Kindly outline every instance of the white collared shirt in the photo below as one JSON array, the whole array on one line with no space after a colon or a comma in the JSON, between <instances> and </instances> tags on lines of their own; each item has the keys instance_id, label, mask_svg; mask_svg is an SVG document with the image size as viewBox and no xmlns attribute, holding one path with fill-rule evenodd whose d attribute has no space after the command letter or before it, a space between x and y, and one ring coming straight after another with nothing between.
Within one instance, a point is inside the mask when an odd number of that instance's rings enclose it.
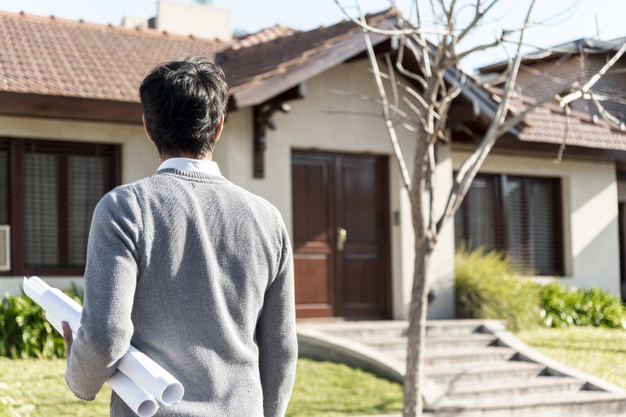
<instances>
[{"instance_id":1,"label":"white collared shirt","mask_svg":"<svg viewBox=\"0 0 626 417\"><path fill-rule=\"evenodd\" d=\"M157 170L157 172L164 169L174 169L204 173L210 175L215 175L222 176L218 166L215 162L208 160L202 160L186 158L169 158L162 163Z\"/></svg>"}]
</instances>

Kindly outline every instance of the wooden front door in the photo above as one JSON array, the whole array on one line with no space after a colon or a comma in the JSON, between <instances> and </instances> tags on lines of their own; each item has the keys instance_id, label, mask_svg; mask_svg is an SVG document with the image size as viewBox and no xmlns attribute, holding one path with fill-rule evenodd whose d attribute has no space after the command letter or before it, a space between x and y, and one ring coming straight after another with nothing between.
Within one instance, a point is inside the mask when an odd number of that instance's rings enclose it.
<instances>
[{"instance_id":1,"label":"wooden front door","mask_svg":"<svg viewBox=\"0 0 626 417\"><path fill-rule=\"evenodd\" d=\"M297 313L298 318L313 317L389 318L389 250L388 179L387 158L382 156L338 154L315 152L294 151L292 155L295 285Z\"/></svg>"}]
</instances>

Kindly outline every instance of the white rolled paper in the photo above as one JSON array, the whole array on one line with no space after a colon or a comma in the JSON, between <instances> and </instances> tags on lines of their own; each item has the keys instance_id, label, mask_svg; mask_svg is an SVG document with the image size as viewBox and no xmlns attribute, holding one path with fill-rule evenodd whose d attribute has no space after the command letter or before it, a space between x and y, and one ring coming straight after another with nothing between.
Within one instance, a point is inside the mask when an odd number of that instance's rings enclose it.
<instances>
[{"instance_id":1,"label":"white rolled paper","mask_svg":"<svg viewBox=\"0 0 626 417\"><path fill-rule=\"evenodd\" d=\"M132 346L130 346L129 350L122 358L118 364L118 369L127 375L132 375L134 381L157 399L161 403L167 406L173 405L182 399L184 392L182 384L173 376L146 355L141 352Z\"/></svg>"},{"instance_id":2,"label":"white rolled paper","mask_svg":"<svg viewBox=\"0 0 626 417\"><path fill-rule=\"evenodd\" d=\"M121 359L118 364L118 370L108 382L117 394L141 417L154 415L158 407L155 399L167 406L172 405L180 401L184 394L184 389L181 383L172 375L147 356L132 346L130 346L129 350ZM61 321L67 321L73 333L77 334L80 327L80 320L82 312L82 307L68 296L57 289L51 287L38 277L24 278L24 292L45 310L47 319L62 335Z\"/></svg>"},{"instance_id":3,"label":"white rolled paper","mask_svg":"<svg viewBox=\"0 0 626 417\"><path fill-rule=\"evenodd\" d=\"M43 293L40 304L45 311L53 317L58 317L63 318L62 320L67 322L72 330L76 333L78 328L80 327L80 323L82 308L78 303L56 288L51 288Z\"/></svg>"},{"instance_id":4,"label":"white rolled paper","mask_svg":"<svg viewBox=\"0 0 626 417\"><path fill-rule=\"evenodd\" d=\"M157 411L159 406L153 396L140 387L132 380L123 373L118 370L106 381L111 387L128 406L140 417L152 417Z\"/></svg>"},{"instance_id":5,"label":"white rolled paper","mask_svg":"<svg viewBox=\"0 0 626 417\"><path fill-rule=\"evenodd\" d=\"M140 417L152 417L158 409L158 404L154 397L140 387L134 382L120 371L118 370L106 381L109 385L132 410ZM59 333L63 334L61 322L57 320L47 312L45 317L50 323ZM73 338L76 338L75 333Z\"/></svg>"},{"instance_id":6,"label":"white rolled paper","mask_svg":"<svg viewBox=\"0 0 626 417\"><path fill-rule=\"evenodd\" d=\"M55 318L48 313L46 313L45 317L52 326L62 335L63 335L62 324L61 326L61 321L56 320ZM73 335L75 339L75 334L73 334Z\"/></svg>"}]
</instances>

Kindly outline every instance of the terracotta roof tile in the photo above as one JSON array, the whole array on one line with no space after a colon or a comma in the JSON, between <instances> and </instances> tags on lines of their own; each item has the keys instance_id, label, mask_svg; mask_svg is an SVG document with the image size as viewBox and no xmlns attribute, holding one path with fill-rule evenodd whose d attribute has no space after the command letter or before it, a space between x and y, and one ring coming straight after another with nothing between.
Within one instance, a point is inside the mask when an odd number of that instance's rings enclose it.
<instances>
[{"instance_id":1,"label":"terracotta roof tile","mask_svg":"<svg viewBox=\"0 0 626 417\"><path fill-rule=\"evenodd\" d=\"M626 151L626 132L613 129L605 122L578 112L572 112L569 117L569 126L567 133L566 145L600 149ZM563 110L554 105L547 104L536 109L527 116L525 122L529 125L524 128L519 136L521 141L561 144L563 142L568 122Z\"/></svg>"},{"instance_id":2,"label":"terracotta roof tile","mask_svg":"<svg viewBox=\"0 0 626 417\"><path fill-rule=\"evenodd\" d=\"M360 29L351 22L344 21L332 26L320 28L305 32L297 32L279 25L242 40L229 43L167 34L148 29L140 30L5 12L0 13L0 91L79 97L117 101L138 102L137 88L145 73L159 63L193 54L206 56L219 62L224 66L234 91L245 88L269 77L279 75L351 37ZM571 112L567 145L626 151L626 133L612 129L606 122L593 120L590 116ZM562 143L567 118L557 106L544 105L529 115L518 139L529 142ZM391 17L394 9L368 16L372 25Z\"/></svg>"},{"instance_id":3,"label":"terracotta roof tile","mask_svg":"<svg viewBox=\"0 0 626 417\"><path fill-rule=\"evenodd\" d=\"M0 13L0 90L4 91L80 97L124 101L138 101L137 89L146 72L159 63L189 55L202 55L214 59L215 53L230 45L224 42L212 41L161 33L154 30L140 30L71 21L49 17L43 17L5 12Z\"/></svg>"}]
</instances>

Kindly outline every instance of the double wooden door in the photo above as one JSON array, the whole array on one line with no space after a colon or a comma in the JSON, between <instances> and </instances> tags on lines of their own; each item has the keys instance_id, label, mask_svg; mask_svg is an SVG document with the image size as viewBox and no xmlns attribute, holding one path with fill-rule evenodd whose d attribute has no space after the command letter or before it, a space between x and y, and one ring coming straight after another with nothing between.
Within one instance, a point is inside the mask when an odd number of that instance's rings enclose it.
<instances>
[{"instance_id":1,"label":"double wooden door","mask_svg":"<svg viewBox=\"0 0 626 417\"><path fill-rule=\"evenodd\" d=\"M294 151L292 155L292 174L296 308L298 317L388 318L390 303L388 180L387 158L383 156L339 154L316 152Z\"/></svg>"}]
</instances>

